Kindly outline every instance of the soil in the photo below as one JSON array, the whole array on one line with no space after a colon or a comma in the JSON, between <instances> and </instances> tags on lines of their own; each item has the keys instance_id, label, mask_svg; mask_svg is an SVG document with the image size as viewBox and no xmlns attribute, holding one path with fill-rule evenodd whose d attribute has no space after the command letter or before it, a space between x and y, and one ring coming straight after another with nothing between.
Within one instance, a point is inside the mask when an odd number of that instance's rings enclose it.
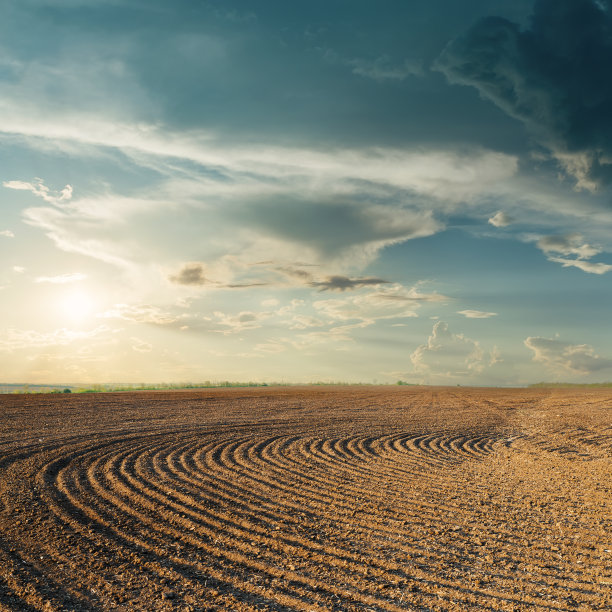
<instances>
[{"instance_id":1,"label":"soil","mask_svg":"<svg viewBox=\"0 0 612 612\"><path fill-rule=\"evenodd\" d=\"M507 389L356 386L228 389L102 394L0 395L0 610L236 610L385 610L612 610L612 389Z\"/></svg>"}]
</instances>

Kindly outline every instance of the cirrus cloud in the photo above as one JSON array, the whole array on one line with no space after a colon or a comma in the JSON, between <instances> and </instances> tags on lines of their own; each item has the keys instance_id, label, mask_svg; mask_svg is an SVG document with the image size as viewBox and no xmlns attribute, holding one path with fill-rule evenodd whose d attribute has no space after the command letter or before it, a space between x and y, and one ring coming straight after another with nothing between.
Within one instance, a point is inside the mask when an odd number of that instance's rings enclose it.
<instances>
[{"instance_id":1,"label":"cirrus cloud","mask_svg":"<svg viewBox=\"0 0 612 612\"><path fill-rule=\"evenodd\" d=\"M59 275L53 276L41 276L36 278L34 282L38 283L65 284L70 283L79 282L87 279L87 275L83 273L77 273L67 273Z\"/></svg>"}]
</instances>

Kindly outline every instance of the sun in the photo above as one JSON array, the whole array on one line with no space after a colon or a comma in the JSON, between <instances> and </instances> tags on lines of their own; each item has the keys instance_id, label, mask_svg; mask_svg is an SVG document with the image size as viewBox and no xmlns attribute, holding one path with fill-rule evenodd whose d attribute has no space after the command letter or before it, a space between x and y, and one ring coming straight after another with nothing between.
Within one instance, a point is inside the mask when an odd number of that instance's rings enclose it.
<instances>
[{"instance_id":1,"label":"sun","mask_svg":"<svg viewBox=\"0 0 612 612\"><path fill-rule=\"evenodd\" d=\"M63 296L60 303L60 308L64 316L73 321L81 321L87 318L93 313L94 305L93 300L89 294L81 290L75 290Z\"/></svg>"}]
</instances>

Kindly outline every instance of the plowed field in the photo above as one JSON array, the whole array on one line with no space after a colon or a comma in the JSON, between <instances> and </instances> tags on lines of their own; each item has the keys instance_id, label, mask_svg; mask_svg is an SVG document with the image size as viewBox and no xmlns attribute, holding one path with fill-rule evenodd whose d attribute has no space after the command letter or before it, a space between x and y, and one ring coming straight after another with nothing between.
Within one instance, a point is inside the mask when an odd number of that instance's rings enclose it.
<instances>
[{"instance_id":1,"label":"plowed field","mask_svg":"<svg viewBox=\"0 0 612 612\"><path fill-rule=\"evenodd\" d=\"M79 395L0 395L0 610L608 610L612 608L612 390L482 389L360 386L236 389Z\"/></svg>"}]
</instances>

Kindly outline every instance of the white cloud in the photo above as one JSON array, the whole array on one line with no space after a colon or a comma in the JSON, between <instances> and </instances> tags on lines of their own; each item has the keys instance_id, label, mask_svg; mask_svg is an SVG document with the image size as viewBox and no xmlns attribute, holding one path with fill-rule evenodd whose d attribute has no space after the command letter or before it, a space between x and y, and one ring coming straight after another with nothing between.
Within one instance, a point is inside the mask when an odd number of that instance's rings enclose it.
<instances>
[{"instance_id":1,"label":"white cloud","mask_svg":"<svg viewBox=\"0 0 612 612\"><path fill-rule=\"evenodd\" d=\"M558 377L567 374L576 374L585 375L608 369L612 370L612 360L598 356L592 346L586 344L576 345L564 343L555 338L533 337L527 337L524 342L525 346L534 352L533 361L541 363Z\"/></svg>"},{"instance_id":2,"label":"white cloud","mask_svg":"<svg viewBox=\"0 0 612 612\"><path fill-rule=\"evenodd\" d=\"M455 334L449 331L448 324L442 321L434 323L432 333L428 338L427 343L417 347L410 357L415 373L422 375L426 381L430 382L468 378L475 374L479 374L485 367L484 352L479 343L461 334Z\"/></svg>"},{"instance_id":3,"label":"white cloud","mask_svg":"<svg viewBox=\"0 0 612 612\"><path fill-rule=\"evenodd\" d=\"M588 259L600 253L602 250L592 246L584 242L582 235L578 233L570 233L572 234L547 236L541 238L537 241L537 245L545 254L554 253L558 253L564 255L574 255L582 259Z\"/></svg>"},{"instance_id":4,"label":"white cloud","mask_svg":"<svg viewBox=\"0 0 612 612\"><path fill-rule=\"evenodd\" d=\"M582 235L578 233L571 233L564 235L559 235L547 236L537 239L537 246L547 255L547 259L552 262L559 263L564 267L575 267L585 272L595 274L604 274L612 269L612 265L587 261L592 257L600 253L601 249L584 242ZM566 257L560 257L556 254L564 255Z\"/></svg>"},{"instance_id":5,"label":"white cloud","mask_svg":"<svg viewBox=\"0 0 612 612\"><path fill-rule=\"evenodd\" d=\"M364 320L356 323L335 326L326 330L297 334L290 338L286 338L283 340L298 350L308 350L318 346L332 344L338 344L341 346L335 348L338 350L346 350L342 345L348 343L355 343L351 333L354 329L361 329L370 326L373 321Z\"/></svg>"},{"instance_id":6,"label":"white cloud","mask_svg":"<svg viewBox=\"0 0 612 612\"><path fill-rule=\"evenodd\" d=\"M15 234L10 230L3 230L1 231L0 232L0 236L6 237L9 238L14 238L15 236Z\"/></svg>"},{"instance_id":7,"label":"white cloud","mask_svg":"<svg viewBox=\"0 0 612 612\"><path fill-rule=\"evenodd\" d=\"M492 225L496 227L505 227L509 225L514 222L513 218L503 211L499 211L494 215L487 221Z\"/></svg>"},{"instance_id":8,"label":"white cloud","mask_svg":"<svg viewBox=\"0 0 612 612\"><path fill-rule=\"evenodd\" d=\"M569 259L554 257L549 257L550 261L562 264L563 267L575 267L585 272L595 274L603 274L612 270L612 265L581 260L582 259Z\"/></svg>"},{"instance_id":9,"label":"white cloud","mask_svg":"<svg viewBox=\"0 0 612 612\"><path fill-rule=\"evenodd\" d=\"M159 325L170 325L175 323L185 317L174 315L165 311L156 306L145 304L141 305L133 304L115 304L114 307L96 316L100 318L120 319L132 322Z\"/></svg>"},{"instance_id":10,"label":"white cloud","mask_svg":"<svg viewBox=\"0 0 612 612\"><path fill-rule=\"evenodd\" d=\"M2 336L0 336L0 350L8 352L20 349L28 349L52 346L66 346L78 341L85 340L89 341L112 334L115 331L106 326L100 326L94 329L86 331L72 330L64 328L58 329L51 332L40 332L33 330L28 330L10 329Z\"/></svg>"},{"instance_id":11,"label":"white cloud","mask_svg":"<svg viewBox=\"0 0 612 612\"><path fill-rule=\"evenodd\" d=\"M152 344L135 337L131 337L131 343L132 349L137 352L143 353L147 353L152 351Z\"/></svg>"},{"instance_id":12,"label":"white cloud","mask_svg":"<svg viewBox=\"0 0 612 612\"><path fill-rule=\"evenodd\" d=\"M18 274L22 274L25 273L26 269L25 267L17 265L16 265L12 267L12 269L13 271Z\"/></svg>"},{"instance_id":13,"label":"white cloud","mask_svg":"<svg viewBox=\"0 0 612 612\"><path fill-rule=\"evenodd\" d=\"M489 318L497 315L498 313L491 312L487 312L475 310L471 310L467 310L457 311L458 313L463 315L467 318Z\"/></svg>"},{"instance_id":14,"label":"white cloud","mask_svg":"<svg viewBox=\"0 0 612 612\"><path fill-rule=\"evenodd\" d=\"M0 114L0 131L61 143L80 143L96 147L116 147L141 165L152 164L159 169L169 167L159 160L190 161L216 170L234 182L218 184L218 188L235 190L237 184L249 188L266 186L270 190L276 181L295 184L307 180L311 187L326 185L326 189L337 192L340 186L348 187L351 181L370 181L456 202L491 191L499 182L514 176L518 169L518 160L515 156L479 149L458 152L432 149L409 150L379 147L338 149L331 151L259 144L246 146L227 145L210 133L194 132L190 134L168 132L155 125L131 125L115 121L111 122L84 116L75 116L71 122L36 119L21 112ZM11 187L39 191L38 184L10 181Z\"/></svg>"},{"instance_id":15,"label":"white cloud","mask_svg":"<svg viewBox=\"0 0 612 612\"><path fill-rule=\"evenodd\" d=\"M495 344L489 353L489 366L493 366L497 364L497 363L501 363L504 361L501 357L501 351Z\"/></svg>"},{"instance_id":16,"label":"white cloud","mask_svg":"<svg viewBox=\"0 0 612 612\"><path fill-rule=\"evenodd\" d=\"M203 131L172 132L155 125L131 125L79 115L69 122L26 116L16 110L0 117L0 131L22 135L30 146L51 142L71 155L126 156L138 166L154 168L161 180L131 197L106 192L75 198L70 185L55 193L41 181L5 181L5 187L29 191L52 205L24 210L24 222L41 229L61 250L82 254L127 269L152 263L165 267L170 262L206 260L206 278L214 279L214 261L231 254L244 261L271 248L274 258L289 260L296 254L311 263L334 264L334 273L346 275L371 262L385 247L439 232L444 226L435 213L494 192L517 172L517 157L480 149L449 151L439 149L375 147L326 150L268 145L230 145ZM173 227L164 227L158 222L162 213L172 210ZM178 240L178 236L193 235L195 226L201 228L198 250L194 240ZM287 204L296 193L302 199L293 206ZM177 283L186 279L178 273Z\"/></svg>"},{"instance_id":17,"label":"white cloud","mask_svg":"<svg viewBox=\"0 0 612 612\"><path fill-rule=\"evenodd\" d=\"M314 301L313 306L320 316L324 316L333 321L361 320L370 324L377 320L411 317L418 317L416 310L424 303L437 303L450 301L448 297L437 293L422 293L415 287L408 289L398 284L386 287L382 287L375 291L353 295L349 297Z\"/></svg>"},{"instance_id":18,"label":"white cloud","mask_svg":"<svg viewBox=\"0 0 612 612\"><path fill-rule=\"evenodd\" d=\"M88 275L81 273L67 273L62 275L52 276L43 276L35 278L35 282L40 283L65 284L68 283L79 282L86 279Z\"/></svg>"},{"instance_id":19,"label":"white cloud","mask_svg":"<svg viewBox=\"0 0 612 612\"><path fill-rule=\"evenodd\" d=\"M270 312L264 312L242 311L236 314L230 314L217 311L213 313L217 320L218 324L226 327L221 333L228 334L235 333L247 330L256 329L262 327L262 321L271 317L274 314Z\"/></svg>"},{"instance_id":20,"label":"white cloud","mask_svg":"<svg viewBox=\"0 0 612 612\"><path fill-rule=\"evenodd\" d=\"M295 315L291 320L290 329L297 329L301 330L309 328L318 327L324 327L327 323L320 318L315 317L306 315Z\"/></svg>"},{"instance_id":21,"label":"white cloud","mask_svg":"<svg viewBox=\"0 0 612 612\"><path fill-rule=\"evenodd\" d=\"M71 199L73 190L72 186L68 185L58 192L53 193L44 183L42 179L37 178L32 182L26 182L18 180L6 181L3 182L3 187L15 190L24 190L32 192L36 196L41 198L47 202L54 204L57 204Z\"/></svg>"}]
</instances>

